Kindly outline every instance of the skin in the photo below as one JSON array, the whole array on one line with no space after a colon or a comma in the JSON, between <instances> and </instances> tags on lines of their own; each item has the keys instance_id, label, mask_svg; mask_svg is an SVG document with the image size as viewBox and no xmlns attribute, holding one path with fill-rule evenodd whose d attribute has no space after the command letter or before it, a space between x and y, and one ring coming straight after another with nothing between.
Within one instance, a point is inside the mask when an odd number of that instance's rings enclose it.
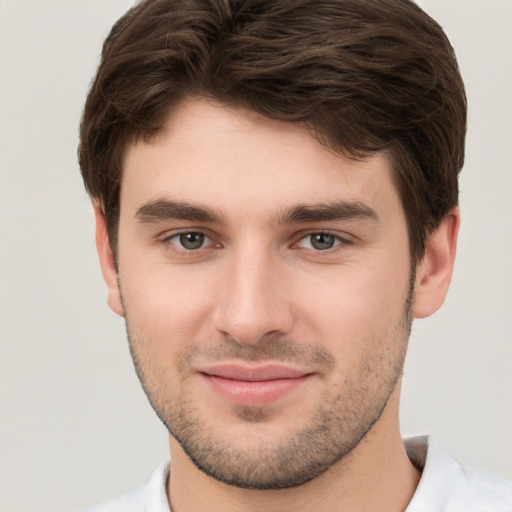
<instances>
[{"instance_id":1,"label":"skin","mask_svg":"<svg viewBox=\"0 0 512 512\"><path fill-rule=\"evenodd\" d=\"M252 112L197 98L185 102L169 119L165 129L157 139L132 145L127 151L123 173L117 270L100 208L96 206L98 254L109 290L109 306L126 319L130 345L137 372L151 403L170 431L172 469L167 492L174 511L212 510L405 510L420 477L406 456L400 436L398 418L400 379L412 317L429 316L442 305L451 279L459 220L457 209L450 213L428 240L425 257L412 274L405 218L386 155L376 155L359 163L333 154L299 125L266 119ZM204 374L205 368L224 363L242 365L244 370L275 363L308 375L295 388L263 404L259 393L243 395L242 404L222 395Z\"/></svg>"}]
</instances>

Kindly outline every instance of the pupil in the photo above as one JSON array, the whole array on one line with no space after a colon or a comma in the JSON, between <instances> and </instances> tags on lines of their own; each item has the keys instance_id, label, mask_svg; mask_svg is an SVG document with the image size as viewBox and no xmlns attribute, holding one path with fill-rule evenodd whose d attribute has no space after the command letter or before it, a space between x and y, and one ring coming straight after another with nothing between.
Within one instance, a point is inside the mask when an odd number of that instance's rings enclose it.
<instances>
[{"instance_id":1,"label":"pupil","mask_svg":"<svg viewBox=\"0 0 512 512\"><path fill-rule=\"evenodd\" d=\"M326 250L332 248L334 244L334 236L327 234L318 233L318 234L311 235L311 243L314 248L318 250Z\"/></svg>"},{"instance_id":2,"label":"pupil","mask_svg":"<svg viewBox=\"0 0 512 512\"><path fill-rule=\"evenodd\" d=\"M183 247L190 250L197 249L203 245L204 241L204 235L200 233L186 233L180 235L180 242Z\"/></svg>"}]
</instances>

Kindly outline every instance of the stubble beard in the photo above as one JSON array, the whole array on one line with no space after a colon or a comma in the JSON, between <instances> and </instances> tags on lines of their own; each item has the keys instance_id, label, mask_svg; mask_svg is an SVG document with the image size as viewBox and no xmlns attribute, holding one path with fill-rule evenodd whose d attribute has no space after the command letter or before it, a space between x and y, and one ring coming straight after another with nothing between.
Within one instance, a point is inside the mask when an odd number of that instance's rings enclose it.
<instances>
[{"instance_id":1,"label":"stubble beard","mask_svg":"<svg viewBox=\"0 0 512 512\"><path fill-rule=\"evenodd\" d=\"M337 387L326 386L316 411L312 415L306 426L282 439L273 440L262 437L258 443L234 441L224 433L215 432L202 420L203 416L197 405L186 393L186 385L176 389L166 389L165 382L166 369L159 367L156 360L144 355L142 349L148 346L148 340L135 336L127 314L126 324L131 353L137 374L153 408L172 436L176 439L195 466L206 474L220 482L246 489L275 490L299 486L319 476L352 452L371 430L382 414L401 377L407 344L411 329L414 275L412 274L403 317L390 333L383 334L391 339L381 352L373 353L361 363L359 369L348 379L342 379ZM335 358L322 348L300 345L289 339L273 337L253 346L244 346L229 338L219 347L210 350L212 356L223 356L255 361L260 360L296 361L306 365L321 362L325 368L334 371ZM250 426L262 426L262 433L268 418L265 408L249 407L236 407L238 419ZM185 368L195 353L205 354L205 349L193 346L182 355L177 369ZM373 340L376 344L381 340Z\"/></svg>"}]
</instances>

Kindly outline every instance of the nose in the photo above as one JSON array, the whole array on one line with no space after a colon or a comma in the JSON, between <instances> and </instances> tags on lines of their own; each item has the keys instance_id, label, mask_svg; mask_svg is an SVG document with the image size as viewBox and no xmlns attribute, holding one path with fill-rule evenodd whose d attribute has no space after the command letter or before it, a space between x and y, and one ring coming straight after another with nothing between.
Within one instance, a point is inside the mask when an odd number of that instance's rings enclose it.
<instances>
[{"instance_id":1,"label":"nose","mask_svg":"<svg viewBox=\"0 0 512 512\"><path fill-rule=\"evenodd\" d=\"M229 336L240 344L254 345L270 334L286 334L291 330L293 323L293 314L290 297L287 297L287 288L282 270L276 257L256 251L244 251L231 259L226 266L215 307L214 324L215 328L223 334Z\"/></svg>"}]
</instances>

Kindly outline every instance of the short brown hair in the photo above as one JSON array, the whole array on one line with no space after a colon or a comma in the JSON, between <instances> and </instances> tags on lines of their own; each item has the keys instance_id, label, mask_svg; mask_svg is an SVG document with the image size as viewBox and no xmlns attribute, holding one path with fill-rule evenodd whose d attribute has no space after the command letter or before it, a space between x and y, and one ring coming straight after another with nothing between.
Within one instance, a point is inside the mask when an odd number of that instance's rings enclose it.
<instances>
[{"instance_id":1,"label":"short brown hair","mask_svg":"<svg viewBox=\"0 0 512 512\"><path fill-rule=\"evenodd\" d=\"M344 155L359 159L384 150L390 156L407 221L412 262L417 263L423 256L427 236L458 202L458 174L463 165L466 124L466 96L453 49L440 26L410 0L146 0L138 3L115 24L103 47L101 62L86 101L80 132L79 161L86 189L103 210L106 217L111 245L116 250L123 157L128 145L138 139L149 140L161 130L170 111L189 95L202 95L222 102L244 106L270 118L302 123L312 129L320 141Z\"/></svg>"}]
</instances>

